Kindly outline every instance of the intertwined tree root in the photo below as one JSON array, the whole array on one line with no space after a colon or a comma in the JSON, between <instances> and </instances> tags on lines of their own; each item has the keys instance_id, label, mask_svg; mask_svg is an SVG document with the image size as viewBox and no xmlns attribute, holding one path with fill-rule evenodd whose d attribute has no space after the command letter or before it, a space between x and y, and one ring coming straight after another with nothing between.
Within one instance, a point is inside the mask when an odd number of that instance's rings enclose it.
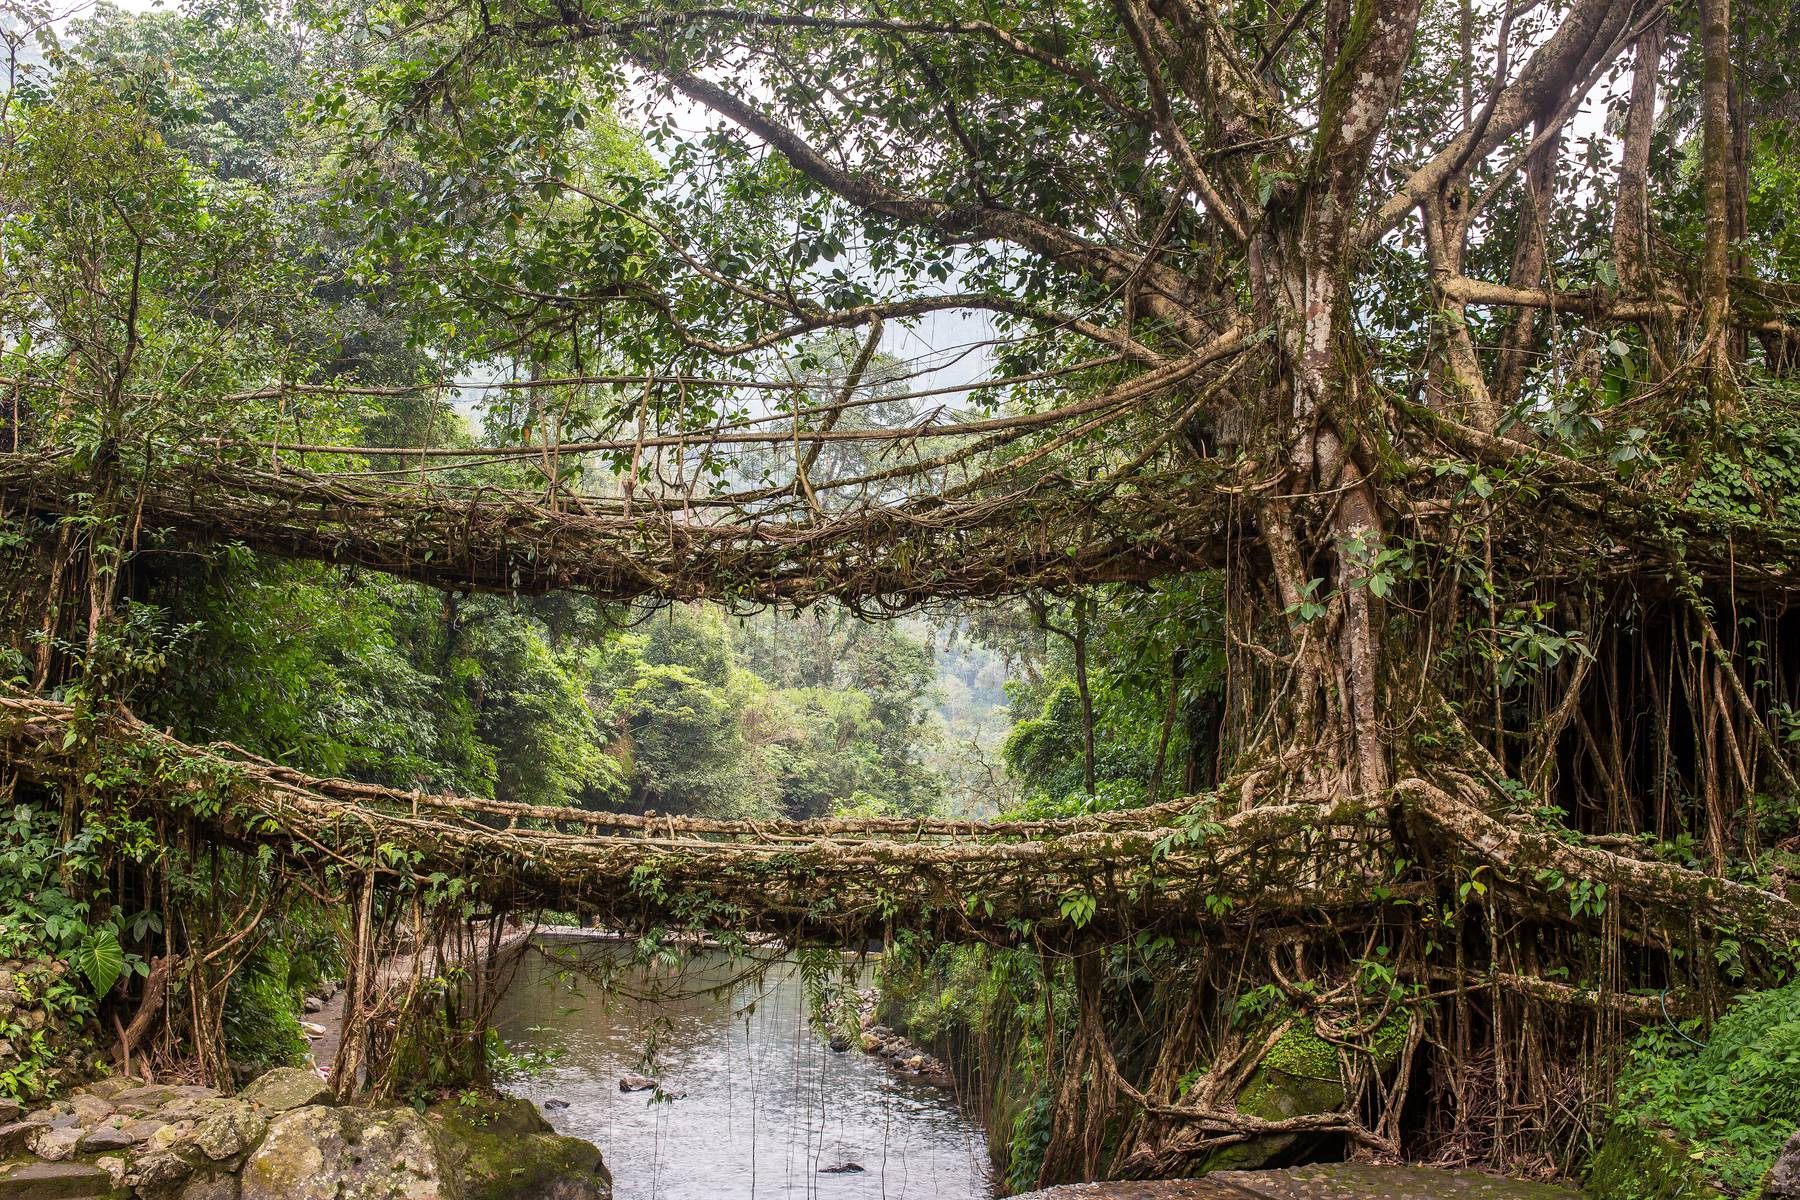
<instances>
[{"instance_id":1,"label":"intertwined tree root","mask_svg":"<svg viewBox=\"0 0 1800 1200\"><path fill-rule=\"evenodd\" d=\"M1140 581L1213 565L1231 514L1230 496L1182 485L1145 476L1126 487L1044 478L990 495L953 500L933 496L801 521L761 518L756 512L684 512L678 503L516 493L496 488L386 484L287 468L280 473L234 460L203 461L145 471L134 487L135 528L150 545L212 546L228 540L280 556L363 567L449 590L528 594L570 589L615 602L645 597L805 603L833 595L904 607L921 600L1012 595L1034 585L1058 590L1085 583ZM57 519L83 510L93 485L56 454L0 454L0 500L13 510Z\"/></svg>"},{"instance_id":2,"label":"intertwined tree root","mask_svg":"<svg viewBox=\"0 0 1800 1200\"><path fill-rule=\"evenodd\" d=\"M224 745L190 746L119 710L87 711L30 694L0 693L0 749L14 777L93 806L113 805L197 835L192 841L264 853L277 873L356 902L358 976L377 981L378 946L412 923L435 938L464 937L468 899L489 916L557 911L632 932L688 930L852 946L908 929L946 940L1026 947L1077 963L1081 1019L1058 1034L1056 1103L1069 1111L1045 1164L1045 1180L1192 1170L1209 1154L1256 1139L1338 1134L1380 1153L1402 1154L1401 1119L1415 1055L1469 1038L1507 1013L1531 1012L1541 1033L1645 1023L1693 1009L1695 971L1722 940L1741 945L1746 976L1765 974L1800 948L1800 906L1782 895L1573 834L1499 805L1463 770L1408 774L1381 796L1278 796L1280 765L1235 776L1221 791L1120 813L999 824L890 818L758 822L596 812L412 792L308 775ZM1100 1006L1107 950L1150 934L1191 947L1200 964L1154 1065L1134 1079L1117 1062ZM1239 1108L1240 1098L1274 1043L1294 1029L1335 1047L1344 1084L1339 1108L1276 1118ZM429 992L413 977L401 997L371 983L358 991L358 1049L336 1076L347 1090L382 1078ZM1255 978L1277 987L1285 1019L1239 1025L1232 999ZM1392 983L1370 990L1365 959L1379 943ZM1129 1130L1116 1147L1100 1136L1108 1127ZM1538 958L1530 945L1560 945Z\"/></svg>"},{"instance_id":3,"label":"intertwined tree root","mask_svg":"<svg viewBox=\"0 0 1800 1200\"><path fill-rule=\"evenodd\" d=\"M1800 907L1781 895L1680 866L1584 843L1570 834L1489 812L1468 796L1413 776L1397 783L1389 796L1272 804L1225 812L1216 797L1194 797L1118 814L992 824L930 819L832 819L756 822L604 813L410 792L304 774L229 747L187 745L121 712L81 714L66 704L14 692L0 697L0 732L12 770L47 787L73 787L103 761L121 767L110 793L127 804L193 822L234 843L268 845L293 864L358 876L372 872L397 887L429 886L434 873L466 879L492 904L579 912L619 926L735 927L756 932L850 940L901 927L932 929L947 937L1012 939L1031 924L1080 923L1080 936L1097 942L1135 930L1332 919L1331 914L1400 905L1485 868L1494 882L1559 912L1553 879L1600 883L1658 928L1683 932L1696 920L1783 947L1800 943ZM1395 824L1442 865L1433 872L1393 875ZM1071 919L1070 897L1092 897L1091 916Z\"/></svg>"}]
</instances>

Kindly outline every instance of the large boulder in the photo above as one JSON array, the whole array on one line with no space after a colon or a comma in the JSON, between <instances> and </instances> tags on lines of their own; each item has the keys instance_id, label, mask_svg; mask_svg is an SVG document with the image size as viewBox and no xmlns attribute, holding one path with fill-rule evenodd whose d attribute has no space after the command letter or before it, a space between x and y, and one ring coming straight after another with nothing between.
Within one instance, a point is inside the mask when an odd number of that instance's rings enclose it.
<instances>
[{"instance_id":1,"label":"large boulder","mask_svg":"<svg viewBox=\"0 0 1800 1200\"><path fill-rule=\"evenodd\" d=\"M377 1110L315 1106L296 1108L275 1117L242 1171L240 1200L611 1200L611 1181L598 1152L591 1144L555 1134L528 1101L493 1099L470 1104L451 1104L422 1114L410 1109Z\"/></svg>"},{"instance_id":2,"label":"large boulder","mask_svg":"<svg viewBox=\"0 0 1800 1200\"><path fill-rule=\"evenodd\" d=\"M211 1110L198 1118L188 1140L193 1149L189 1156L194 1159L194 1152L213 1162L234 1160L258 1144L270 1122L267 1114L243 1099L216 1100Z\"/></svg>"},{"instance_id":3,"label":"large boulder","mask_svg":"<svg viewBox=\"0 0 1800 1200\"><path fill-rule=\"evenodd\" d=\"M582 1139L558 1135L528 1100L495 1096L479 1103L446 1105L431 1114L448 1165L456 1179L462 1200L611 1200L611 1177L597 1148Z\"/></svg>"},{"instance_id":4,"label":"large boulder","mask_svg":"<svg viewBox=\"0 0 1800 1200\"><path fill-rule=\"evenodd\" d=\"M409 1109L379 1111L313 1106L293 1109L273 1119L262 1142L248 1160L242 1174L241 1200L459 1200L451 1181L446 1179L431 1127L423 1116Z\"/></svg>"},{"instance_id":5,"label":"large boulder","mask_svg":"<svg viewBox=\"0 0 1800 1200\"><path fill-rule=\"evenodd\" d=\"M1340 1110L1347 1101L1338 1049L1316 1033L1310 1021L1300 1014L1288 1011L1278 1013L1266 1030L1281 1029L1233 1100L1237 1112L1272 1122L1308 1115L1325 1114ZM1293 1160L1304 1152L1308 1134L1274 1133L1256 1136L1208 1155L1198 1173L1261 1168ZM1374 1031L1370 1045L1375 1068L1385 1072L1394 1066L1406 1041L1407 1020L1396 1013Z\"/></svg>"},{"instance_id":6,"label":"large boulder","mask_svg":"<svg viewBox=\"0 0 1800 1200\"><path fill-rule=\"evenodd\" d=\"M239 1098L259 1104L276 1113L302 1107L328 1105L334 1102L333 1092L316 1072L304 1068L280 1067L259 1076L240 1091Z\"/></svg>"},{"instance_id":7,"label":"large boulder","mask_svg":"<svg viewBox=\"0 0 1800 1200\"><path fill-rule=\"evenodd\" d=\"M1800 1130L1797 1130L1786 1142L1766 1176L1763 1185L1763 1200L1800 1200Z\"/></svg>"}]
</instances>

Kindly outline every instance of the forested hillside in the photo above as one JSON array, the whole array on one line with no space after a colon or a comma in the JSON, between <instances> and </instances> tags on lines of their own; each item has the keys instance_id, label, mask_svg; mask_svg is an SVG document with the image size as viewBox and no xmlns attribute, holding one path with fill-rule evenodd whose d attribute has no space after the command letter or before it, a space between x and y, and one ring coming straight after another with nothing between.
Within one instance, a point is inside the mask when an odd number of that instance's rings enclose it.
<instances>
[{"instance_id":1,"label":"forested hillside","mask_svg":"<svg viewBox=\"0 0 1800 1200\"><path fill-rule=\"evenodd\" d=\"M923 763L946 735L932 719L937 672L918 635L819 614L738 618L707 606L617 607L566 596L531 600L443 595L373 575L277 562L230 550L136 572L119 608L117 695L186 739L229 742L316 773L522 802L724 816L811 817L842 811L924 815L942 806L944 781ZM142 236L173 252L140 293L136 349L215 406L168 418L198 420L225 413L243 429L290 421L307 436L393 444L488 442L534 427L504 388L465 387L442 399L383 393L464 363L472 380L510 379L533 364L474 316L444 337L448 313L413 310L423 282L382 279L358 269L360 221L333 218L327 190L337 151L307 113L318 74L356 61L347 44L280 21L215 8L134 14L106 6L67 24L54 65L19 77L17 100L51 87L26 124L12 124L8 178L20 252L48 253L96 231L57 224L134 172L144 172L141 212L118 211L113 235ZM208 340L203 388L184 302L191 288L214 289L240 310ZM352 376L364 387L350 398L310 396L290 408L255 390L270 373L320 380ZM653 171L636 138L608 127L577 147L600 170ZM25 684L68 648L46 640L10 673ZM457 473L497 487L532 477L530 467ZM773 466L750 458L735 467L743 475ZM15 256L21 269L54 264ZM42 280L72 290L85 280Z\"/></svg>"}]
</instances>

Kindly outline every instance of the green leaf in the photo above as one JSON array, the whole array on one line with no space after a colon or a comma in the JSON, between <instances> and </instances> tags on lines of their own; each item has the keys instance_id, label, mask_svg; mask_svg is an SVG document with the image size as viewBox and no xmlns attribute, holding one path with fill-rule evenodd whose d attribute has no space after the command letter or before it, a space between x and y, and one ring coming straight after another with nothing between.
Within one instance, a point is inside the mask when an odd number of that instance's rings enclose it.
<instances>
[{"instance_id":1,"label":"green leaf","mask_svg":"<svg viewBox=\"0 0 1800 1200\"><path fill-rule=\"evenodd\" d=\"M97 996L104 997L111 989L125 968L125 954L116 936L111 930L103 929L95 932L73 955L73 963L87 979Z\"/></svg>"},{"instance_id":2,"label":"green leaf","mask_svg":"<svg viewBox=\"0 0 1800 1200\"><path fill-rule=\"evenodd\" d=\"M1059 906L1063 917L1071 921L1078 929L1086 926L1097 912L1097 899L1090 894L1083 892L1073 892L1062 897Z\"/></svg>"}]
</instances>

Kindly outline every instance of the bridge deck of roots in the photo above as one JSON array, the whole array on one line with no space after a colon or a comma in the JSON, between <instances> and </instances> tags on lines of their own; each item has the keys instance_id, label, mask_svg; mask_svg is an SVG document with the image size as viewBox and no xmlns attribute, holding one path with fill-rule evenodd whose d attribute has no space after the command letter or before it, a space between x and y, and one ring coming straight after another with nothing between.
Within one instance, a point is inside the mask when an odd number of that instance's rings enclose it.
<instances>
[{"instance_id":1,"label":"bridge deck of roots","mask_svg":"<svg viewBox=\"0 0 1800 1200\"><path fill-rule=\"evenodd\" d=\"M495 903L576 913L628 929L649 925L723 928L854 943L903 926L954 938L1007 940L1041 923L1059 938L1100 942L1138 931L1368 921L1373 910L1416 903L1431 893L1427 880L1394 871L1402 851L1456 859L1528 899L1543 871L1603 883L1654 930L1700 921L1755 929L1776 944L1800 937L1800 908L1776 894L1680 866L1501 820L1471 799L1414 776L1401 780L1386 796L1318 798L1245 805L1233 789L1123 812L1045 821L982 822L897 818L741 821L596 812L391 789L353 781L313 777L226 746L189 746L122 713L78 715L66 704L12 693L0 696L0 737L14 766L44 784L71 784L102 759L129 767L118 796L237 845L264 845L299 864L373 875L410 888L448 874L468 881ZM1551 999L1642 1008L1635 996L1601 998L1548 979L1512 981ZM1076 894L1094 898L1093 913L1070 932L1065 900ZM1538 898L1539 916L1578 920Z\"/></svg>"}]
</instances>

